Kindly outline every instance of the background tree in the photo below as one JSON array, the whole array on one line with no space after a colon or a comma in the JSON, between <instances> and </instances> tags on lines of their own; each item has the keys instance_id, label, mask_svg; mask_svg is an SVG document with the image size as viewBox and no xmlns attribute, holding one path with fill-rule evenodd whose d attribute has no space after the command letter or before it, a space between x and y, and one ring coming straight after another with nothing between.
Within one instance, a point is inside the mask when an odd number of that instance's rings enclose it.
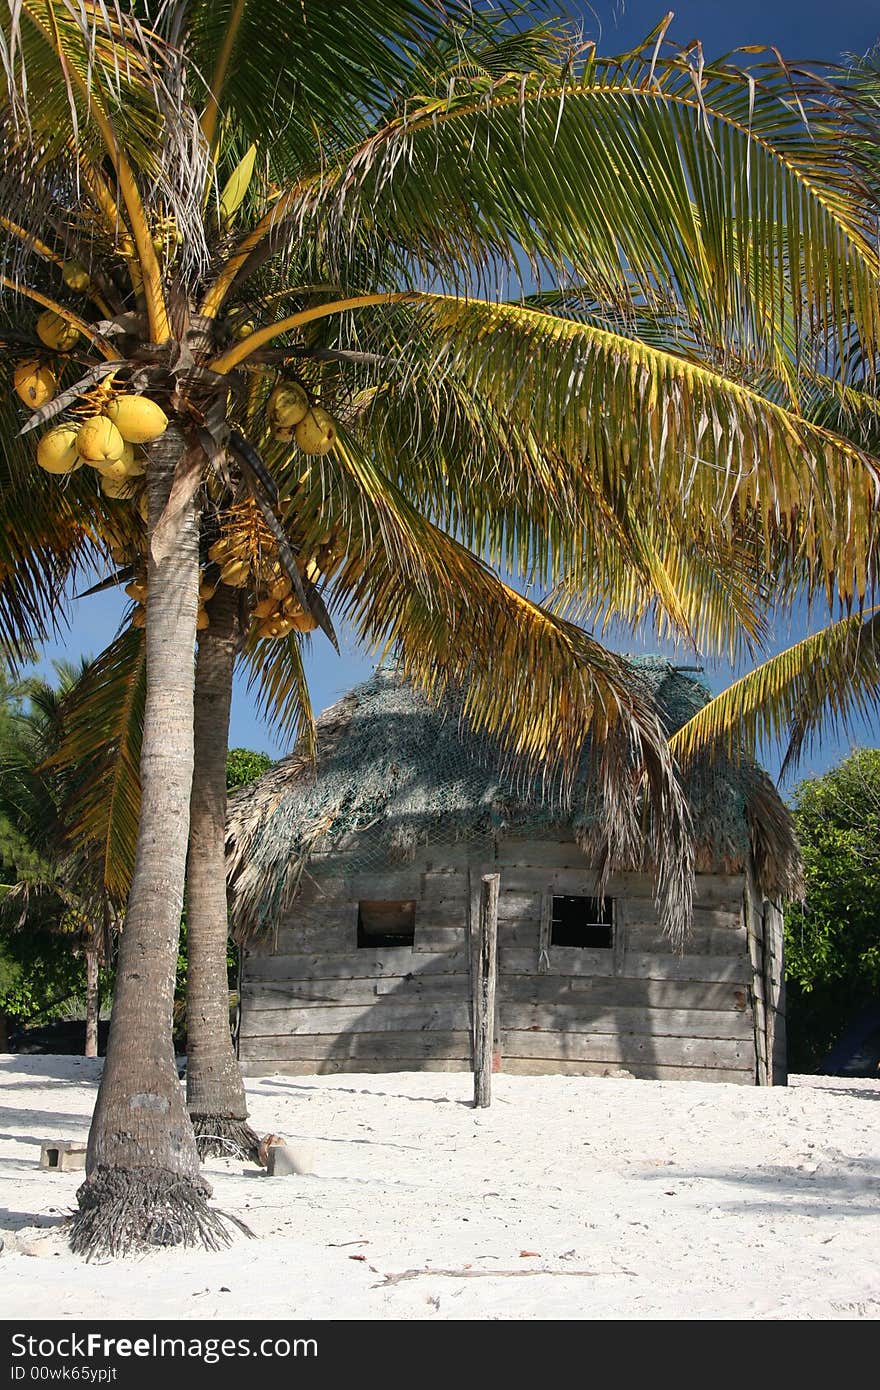
<instances>
[{"instance_id":1,"label":"background tree","mask_svg":"<svg viewBox=\"0 0 880 1390\"><path fill-rule=\"evenodd\" d=\"M788 1025L792 1070L811 1071L866 1005L880 1003L880 749L864 749L852 752L841 764L819 777L803 780L795 792L794 813L804 855L806 888L804 904L792 906L786 911L785 930Z\"/></svg>"},{"instance_id":2,"label":"background tree","mask_svg":"<svg viewBox=\"0 0 880 1390\"><path fill-rule=\"evenodd\" d=\"M2 843L9 881L0 899L0 923L5 961L4 1010L20 1023L56 1016L59 1006L85 995L85 1056L97 1056L97 1029L100 1000L99 969L108 958L110 931L115 917L97 870L98 856L72 841L65 812L76 798L77 773L51 764L64 733L63 703L83 674L86 662L79 669L56 662L57 686L32 677L26 684L27 702L23 709L14 704L0 758L0 823L8 828ZM83 989L81 958L85 961L85 984Z\"/></svg>"}]
</instances>

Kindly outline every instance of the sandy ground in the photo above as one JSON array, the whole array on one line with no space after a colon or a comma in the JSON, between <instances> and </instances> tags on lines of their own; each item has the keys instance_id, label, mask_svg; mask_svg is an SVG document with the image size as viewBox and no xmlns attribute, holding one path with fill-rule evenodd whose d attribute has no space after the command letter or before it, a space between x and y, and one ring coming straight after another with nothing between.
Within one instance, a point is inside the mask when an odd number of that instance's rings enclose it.
<instances>
[{"instance_id":1,"label":"sandy ground","mask_svg":"<svg viewBox=\"0 0 880 1390\"><path fill-rule=\"evenodd\" d=\"M314 1146L315 1170L311 1176L274 1178L221 1159L207 1165L217 1206L243 1216L259 1239L238 1238L224 1253L160 1250L130 1261L86 1264L69 1254L63 1232L81 1175L40 1172L37 1165L43 1139L85 1138L101 1063L66 1057L0 1057L0 1311L5 1319L99 1316L107 1318L652 1319L859 1319L880 1317L880 1082L797 1078L787 1090L608 1078L495 1076L492 1109L474 1112L468 1074L413 1073L257 1079L249 1084L254 1127Z\"/></svg>"}]
</instances>

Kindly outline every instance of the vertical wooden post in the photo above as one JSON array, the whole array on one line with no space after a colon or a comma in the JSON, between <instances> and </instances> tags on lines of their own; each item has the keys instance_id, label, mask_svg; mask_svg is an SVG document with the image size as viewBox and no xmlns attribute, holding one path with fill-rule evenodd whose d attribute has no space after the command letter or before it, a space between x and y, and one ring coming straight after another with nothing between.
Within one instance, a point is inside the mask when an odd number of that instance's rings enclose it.
<instances>
[{"instance_id":1,"label":"vertical wooden post","mask_svg":"<svg viewBox=\"0 0 880 1390\"><path fill-rule=\"evenodd\" d=\"M549 884L541 896L541 913L539 933L537 969L538 974L545 974L549 971L550 965L549 951L551 946L552 932L552 911L554 891L553 884Z\"/></svg>"},{"instance_id":2,"label":"vertical wooden post","mask_svg":"<svg viewBox=\"0 0 880 1390\"><path fill-rule=\"evenodd\" d=\"M474 1108L487 1108L491 1101L491 1076L493 1065L495 1022L495 1003L497 968L497 933L500 874L482 875L476 946L473 959L475 974L474 1051Z\"/></svg>"}]
</instances>

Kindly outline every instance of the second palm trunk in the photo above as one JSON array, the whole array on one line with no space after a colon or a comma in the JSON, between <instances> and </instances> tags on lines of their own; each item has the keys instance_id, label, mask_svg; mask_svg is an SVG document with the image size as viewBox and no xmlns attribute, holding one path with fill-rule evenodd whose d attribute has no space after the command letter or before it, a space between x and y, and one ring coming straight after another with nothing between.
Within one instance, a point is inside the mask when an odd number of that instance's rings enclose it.
<instances>
[{"instance_id":1,"label":"second palm trunk","mask_svg":"<svg viewBox=\"0 0 880 1390\"><path fill-rule=\"evenodd\" d=\"M212 1155L258 1160L258 1137L247 1124L246 1094L230 1035L227 972L227 904L225 870L226 766L233 673L240 637L240 591L221 584L207 606L210 624L200 635L195 682L194 719L194 758L187 879L187 1102L201 1157Z\"/></svg>"}]
</instances>

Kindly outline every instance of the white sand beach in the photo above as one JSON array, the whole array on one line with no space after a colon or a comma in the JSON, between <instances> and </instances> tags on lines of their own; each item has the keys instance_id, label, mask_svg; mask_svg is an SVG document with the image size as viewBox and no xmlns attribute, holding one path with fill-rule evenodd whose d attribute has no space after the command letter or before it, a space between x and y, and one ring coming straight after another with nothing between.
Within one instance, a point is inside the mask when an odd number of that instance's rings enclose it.
<instances>
[{"instance_id":1,"label":"white sand beach","mask_svg":"<svg viewBox=\"0 0 880 1390\"><path fill-rule=\"evenodd\" d=\"M0 1306L3 1319L79 1318L412 1319L862 1319L880 1316L880 1081L796 1077L786 1090L619 1078L495 1076L492 1109L474 1112L469 1074L420 1073L259 1078L248 1083L254 1128L313 1145L315 1172L310 1176L273 1178L229 1160L207 1164L216 1206L243 1217L257 1238L236 1237L225 1251L159 1250L125 1262L84 1263L67 1249L63 1228L83 1175L39 1170L41 1141L85 1138L101 1063L73 1057L5 1056L0 1059Z\"/></svg>"}]
</instances>

